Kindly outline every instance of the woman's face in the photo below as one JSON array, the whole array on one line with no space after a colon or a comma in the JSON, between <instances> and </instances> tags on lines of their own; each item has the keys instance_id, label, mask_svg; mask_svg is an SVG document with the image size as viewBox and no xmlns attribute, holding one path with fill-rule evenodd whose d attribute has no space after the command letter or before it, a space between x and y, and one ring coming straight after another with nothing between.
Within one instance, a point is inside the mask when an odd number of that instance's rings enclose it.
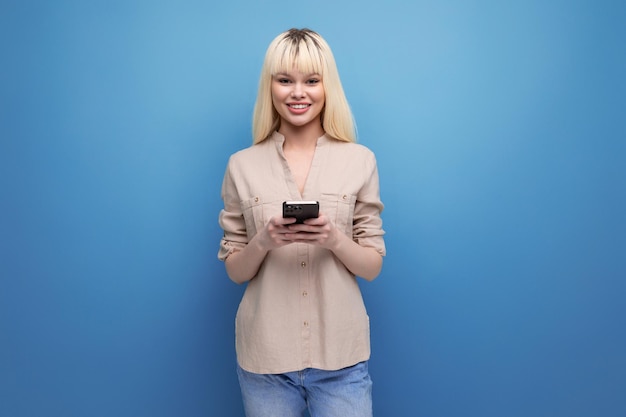
<instances>
[{"instance_id":1,"label":"woman's face","mask_svg":"<svg viewBox=\"0 0 626 417\"><path fill-rule=\"evenodd\" d=\"M295 69L291 71L279 73L273 77L271 87L272 99L274 107L277 111L281 119L281 126L286 124L299 128L309 126L318 126L321 124L320 115L324 107L325 101L325 94L321 76L318 74L305 74Z\"/></svg>"}]
</instances>

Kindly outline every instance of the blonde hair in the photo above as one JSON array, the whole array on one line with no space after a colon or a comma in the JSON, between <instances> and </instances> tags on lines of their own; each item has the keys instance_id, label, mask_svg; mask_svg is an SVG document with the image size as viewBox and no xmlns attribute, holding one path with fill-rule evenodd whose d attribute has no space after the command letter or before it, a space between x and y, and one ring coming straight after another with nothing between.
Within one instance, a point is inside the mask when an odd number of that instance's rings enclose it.
<instances>
[{"instance_id":1,"label":"blonde hair","mask_svg":"<svg viewBox=\"0 0 626 417\"><path fill-rule=\"evenodd\" d=\"M339 75L331 49L324 39L314 31L306 29L291 29L278 35L270 44L266 53L261 73L257 97L254 109L252 126L253 140L255 144L265 140L280 127L280 118L273 105L271 91L272 78L278 73L289 72L294 69L307 74L317 74L321 76L325 94L325 105L321 114L322 126L326 134L338 140L348 142L356 142L356 131L352 113L341 84Z\"/></svg>"}]
</instances>

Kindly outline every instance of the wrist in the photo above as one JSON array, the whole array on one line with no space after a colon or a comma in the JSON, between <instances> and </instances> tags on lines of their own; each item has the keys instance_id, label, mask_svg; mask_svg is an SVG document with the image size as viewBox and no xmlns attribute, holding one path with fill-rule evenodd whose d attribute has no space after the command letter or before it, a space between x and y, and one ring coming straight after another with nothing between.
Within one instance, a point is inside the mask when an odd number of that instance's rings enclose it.
<instances>
[{"instance_id":1,"label":"wrist","mask_svg":"<svg viewBox=\"0 0 626 417\"><path fill-rule=\"evenodd\" d=\"M338 251L347 237L336 228L333 228L331 235L330 244L328 249L329 249L334 252Z\"/></svg>"},{"instance_id":2,"label":"wrist","mask_svg":"<svg viewBox=\"0 0 626 417\"><path fill-rule=\"evenodd\" d=\"M270 249L270 243L268 239L264 239L263 235L259 233L258 233L249 241L248 245L253 247L251 248L253 248L255 252L263 253L267 253Z\"/></svg>"}]
</instances>

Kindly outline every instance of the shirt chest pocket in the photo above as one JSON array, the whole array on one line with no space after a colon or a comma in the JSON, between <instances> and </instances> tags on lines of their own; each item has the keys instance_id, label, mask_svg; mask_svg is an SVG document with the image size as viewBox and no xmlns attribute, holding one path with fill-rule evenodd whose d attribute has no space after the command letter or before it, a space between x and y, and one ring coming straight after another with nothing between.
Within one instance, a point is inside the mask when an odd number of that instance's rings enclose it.
<instances>
[{"instance_id":1,"label":"shirt chest pocket","mask_svg":"<svg viewBox=\"0 0 626 417\"><path fill-rule=\"evenodd\" d=\"M337 228L348 236L352 238L353 232L353 227L354 209L356 201L356 195L348 194L326 194L322 193L320 197L320 211L328 217L334 223Z\"/></svg>"},{"instance_id":2,"label":"shirt chest pocket","mask_svg":"<svg viewBox=\"0 0 626 417\"><path fill-rule=\"evenodd\" d=\"M281 214L282 206L282 201L274 198L264 198L260 196L254 196L256 197L241 201L241 207L246 227L248 238L251 239L258 231L262 229L272 216L276 216Z\"/></svg>"}]
</instances>

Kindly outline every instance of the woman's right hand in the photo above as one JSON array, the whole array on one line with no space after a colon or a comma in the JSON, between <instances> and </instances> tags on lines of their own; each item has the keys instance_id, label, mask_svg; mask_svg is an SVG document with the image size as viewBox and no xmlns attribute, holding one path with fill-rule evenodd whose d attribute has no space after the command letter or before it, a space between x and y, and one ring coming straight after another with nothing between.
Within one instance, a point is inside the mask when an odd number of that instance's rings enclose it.
<instances>
[{"instance_id":1,"label":"woman's right hand","mask_svg":"<svg viewBox=\"0 0 626 417\"><path fill-rule=\"evenodd\" d=\"M275 249L294 242L293 238L288 238L287 235L291 233L293 236L293 231L289 230L288 226L296 222L296 218L284 218L281 216L275 216L270 219L262 230L258 234L258 242L264 249L269 250Z\"/></svg>"},{"instance_id":2,"label":"woman's right hand","mask_svg":"<svg viewBox=\"0 0 626 417\"><path fill-rule=\"evenodd\" d=\"M250 241L241 250L235 251L228 256L225 261L226 269L229 276L233 281L240 284L251 280L257 273L259 268L266 256L268 251L281 247L293 242L293 239L286 238L288 233L294 234L288 230L288 226L297 220L294 218L272 217L262 230L261 228Z\"/></svg>"}]
</instances>

